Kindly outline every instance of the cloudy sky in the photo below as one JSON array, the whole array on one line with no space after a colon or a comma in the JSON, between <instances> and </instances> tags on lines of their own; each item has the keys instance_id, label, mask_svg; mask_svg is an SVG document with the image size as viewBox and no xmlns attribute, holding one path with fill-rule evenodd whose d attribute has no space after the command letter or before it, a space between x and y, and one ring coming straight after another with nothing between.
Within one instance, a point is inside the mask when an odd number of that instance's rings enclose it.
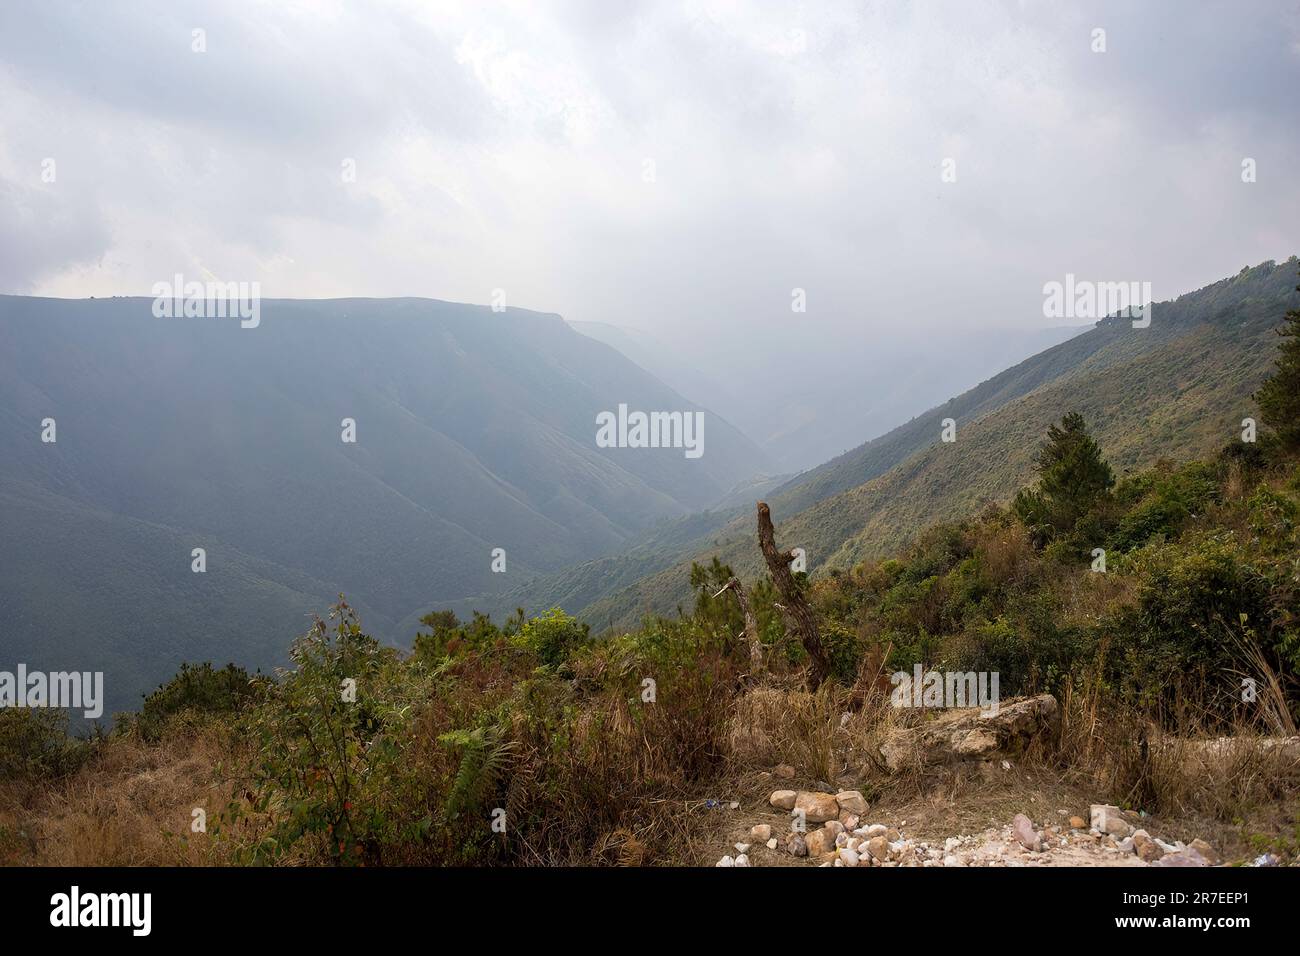
<instances>
[{"instance_id":1,"label":"cloudy sky","mask_svg":"<svg viewBox=\"0 0 1300 956\"><path fill-rule=\"evenodd\" d=\"M69 296L142 294L171 274L261 282L264 296L416 295L482 303L502 287L510 304L644 329L700 357L740 339L816 343L809 348L961 329L1042 326L1042 283L1064 277L1151 280L1157 298L1186 291L1260 261L1297 252L1300 203L1300 5L1294 2L850 2L764 3L589 0L448 4L420 2L45 2L0 5L0 292ZM806 288L807 313L791 314L792 288ZM1242 160L1255 159L1258 181L1242 183ZM956 182L941 181L945 159L955 161ZM1093 52L1095 29L1105 29L1105 52Z\"/></svg>"}]
</instances>

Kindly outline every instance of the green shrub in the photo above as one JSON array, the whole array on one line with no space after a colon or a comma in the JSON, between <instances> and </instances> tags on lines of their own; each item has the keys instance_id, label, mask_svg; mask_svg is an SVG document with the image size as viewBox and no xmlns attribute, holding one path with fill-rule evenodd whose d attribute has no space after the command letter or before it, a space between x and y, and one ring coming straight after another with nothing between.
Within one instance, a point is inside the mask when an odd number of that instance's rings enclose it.
<instances>
[{"instance_id":1,"label":"green shrub","mask_svg":"<svg viewBox=\"0 0 1300 956\"><path fill-rule=\"evenodd\" d=\"M0 778L21 779L41 779L64 776L78 769L92 754L93 742L72 737L68 733L69 718L65 710L50 708L22 708L0 707Z\"/></svg>"},{"instance_id":2,"label":"green shrub","mask_svg":"<svg viewBox=\"0 0 1300 956\"><path fill-rule=\"evenodd\" d=\"M217 671L209 661L198 665L183 663L174 677L144 698L142 709L134 721L125 722L124 727L133 725L145 740L157 741L169 721L179 715L197 717L234 714L257 692L258 682L243 669L232 663Z\"/></svg>"},{"instance_id":3,"label":"green shrub","mask_svg":"<svg viewBox=\"0 0 1300 956\"><path fill-rule=\"evenodd\" d=\"M541 663L550 667L556 667L565 662L574 651L588 644L590 640L589 626L557 608L552 608L542 615L527 622L512 640L516 645L526 649L537 656Z\"/></svg>"}]
</instances>

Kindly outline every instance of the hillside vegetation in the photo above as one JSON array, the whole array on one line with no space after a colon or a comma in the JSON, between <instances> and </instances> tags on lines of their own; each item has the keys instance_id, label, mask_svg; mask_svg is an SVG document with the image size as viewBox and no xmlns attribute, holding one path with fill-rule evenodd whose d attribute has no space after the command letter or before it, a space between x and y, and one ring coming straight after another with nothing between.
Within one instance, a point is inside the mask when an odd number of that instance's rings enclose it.
<instances>
[{"instance_id":1,"label":"hillside vegetation","mask_svg":"<svg viewBox=\"0 0 1300 956\"><path fill-rule=\"evenodd\" d=\"M1138 329L1115 317L1018 365L883 436L800 477L768 495L782 540L805 549L813 576L896 551L935 521L973 515L989 503L1006 503L1031 476L1034 448L1048 425L1070 410L1082 411L1119 473L1148 468L1164 457L1185 460L1208 455L1236 436L1253 407L1250 397L1273 366L1277 317L1300 300L1294 288L1296 259L1278 265L1270 261L1156 307L1150 328ZM755 574L762 566L751 545L751 509L701 516L694 539L652 537L627 553L601 559L500 596L505 605L482 602L479 607L547 606L562 601L597 630L633 627L644 613L668 614L690 597L684 586L691 564L716 556L742 573ZM956 442L942 442L943 420L956 421Z\"/></svg>"},{"instance_id":2,"label":"hillside vegetation","mask_svg":"<svg viewBox=\"0 0 1300 956\"><path fill-rule=\"evenodd\" d=\"M354 608L341 602L293 645L293 668L270 679L208 665L184 669L103 740L70 741L49 711L0 711L0 858L12 862L158 862L320 864L516 864L700 862L720 828L720 794L763 802L775 764L790 764L796 777L859 790L877 805L936 790L934 772L889 772L878 759L881 734L924 718L889 707L881 676L913 667L998 672L1003 696L1049 691L1061 702L1062 724L1019 759L1021 775L1038 774L1151 818L1216 826L1215 840L1234 861L1266 848L1296 859L1300 767L1263 747L1191 767L1177 747L1230 734L1248 743L1261 735L1294 735L1300 708L1300 445L1292 428L1300 329L1300 309L1291 312L1276 373L1260 391L1260 438L1238 434L1205 458L1127 470L1087 412L1069 411L1027 441L1028 474L1009 509L992 503L975 516L930 525L894 556L853 561L795 583L813 607L830 666L830 679L809 690L805 648L790 635L767 578L745 575L762 654L753 666L729 566L716 560L689 569L692 611L602 639L565 611L463 621L448 610L427 614L408 653L388 648L368 636ZM198 833L189 825L195 808L206 810L207 827Z\"/></svg>"}]
</instances>

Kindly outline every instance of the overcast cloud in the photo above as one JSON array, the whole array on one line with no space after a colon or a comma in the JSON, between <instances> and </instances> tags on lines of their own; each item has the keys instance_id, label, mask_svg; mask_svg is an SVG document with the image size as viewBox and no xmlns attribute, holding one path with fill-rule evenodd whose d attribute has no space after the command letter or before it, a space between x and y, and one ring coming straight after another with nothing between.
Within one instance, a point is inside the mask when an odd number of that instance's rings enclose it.
<instances>
[{"instance_id":1,"label":"overcast cloud","mask_svg":"<svg viewBox=\"0 0 1300 956\"><path fill-rule=\"evenodd\" d=\"M533 2L523 3L167 3L7 3L0 7L0 291L61 296L141 294L172 273L261 282L264 296L418 295L482 303L502 287L510 304L644 329L698 357L721 353L779 355L797 341L812 355L951 328L1041 327L1042 283L1065 276L1150 280L1159 299L1296 250L1300 187L1300 9L1295 2L1153 3L972 2L928 3ZM807 289L808 313L790 313L792 288ZM1242 183L1242 158L1257 160L1258 182ZM1092 53L1092 29L1105 28L1107 52ZM955 159L957 182L940 182L943 159ZM206 53L191 51L193 29L206 31ZM41 181L44 159L55 159L56 181ZM356 160L356 182L342 181L346 158Z\"/></svg>"}]
</instances>

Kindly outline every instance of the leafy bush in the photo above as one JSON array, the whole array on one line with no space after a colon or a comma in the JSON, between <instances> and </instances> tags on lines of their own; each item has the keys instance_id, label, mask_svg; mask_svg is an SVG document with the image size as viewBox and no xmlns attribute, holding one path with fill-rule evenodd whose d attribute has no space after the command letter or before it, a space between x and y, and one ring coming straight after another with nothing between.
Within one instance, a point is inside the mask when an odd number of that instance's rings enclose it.
<instances>
[{"instance_id":1,"label":"leafy bush","mask_svg":"<svg viewBox=\"0 0 1300 956\"><path fill-rule=\"evenodd\" d=\"M93 743L72 737L68 733L69 716L64 710L49 708L20 708L0 707L0 778L33 779L64 776L78 769L91 755Z\"/></svg>"},{"instance_id":2,"label":"leafy bush","mask_svg":"<svg viewBox=\"0 0 1300 956\"><path fill-rule=\"evenodd\" d=\"M567 660L573 652L590 642L589 626L557 608L552 608L542 615L527 622L513 639L515 645L526 649L537 656L541 663L550 667L556 667Z\"/></svg>"},{"instance_id":3,"label":"leafy bush","mask_svg":"<svg viewBox=\"0 0 1300 956\"><path fill-rule=\"evenodd\" d=\"M182 663L179 673L145 697L141 711L134 721L134 726L145 740L156 741L160 738L168 722L179 715L196 717L237 713L247 701L257 693L258 684L243 668L230 664L217 671L209 661L198 665Z\"/></svg>"}]
</instances>

